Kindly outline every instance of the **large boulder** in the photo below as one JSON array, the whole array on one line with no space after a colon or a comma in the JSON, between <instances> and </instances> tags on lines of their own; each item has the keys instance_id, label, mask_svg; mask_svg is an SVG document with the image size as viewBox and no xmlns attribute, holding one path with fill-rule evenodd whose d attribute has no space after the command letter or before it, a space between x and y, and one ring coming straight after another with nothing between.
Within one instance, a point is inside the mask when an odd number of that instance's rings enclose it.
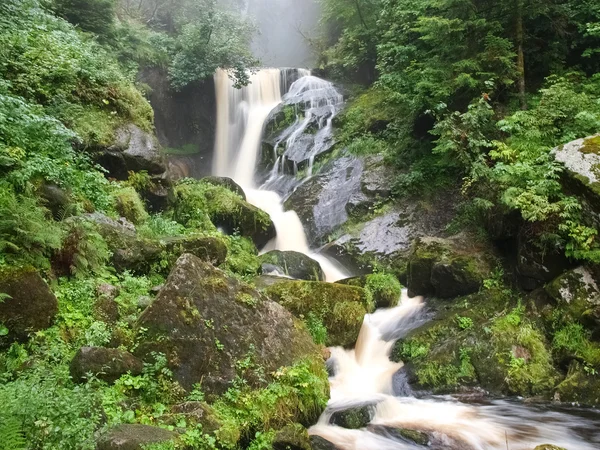
<instances>
[{"instance_id":1,"label":"large boulder","mask_svg":"<svg viewBox=\"0 0 600 450\"><path fill-rule=\"evenodd\" d=\"M593 271L586 267L582 266L566 272L545 286L546 293L556 301L561 310L568 315L571 320L578 322L584 325L592 331L600 331L600 290L598 281Z\"/></svg>"},{"instance_id":2,"label":"large boulder","mask_svg":"<svg viewBox=\"0 0 600 450\"><path fill-rule=\"evenodd\" d=\"M0 337L0 347L5 346L12 342L26 340L31 332L42 330L51 326L58 311L58 301L47 284L36 270L30 267L21 268L17 267L0 269L0 325L4 326L5 335Z\"/></svg>"},{"instance_id":3,"label":"large boulder","mask_svg":"<svg viewBox=\"0 0 600 450\"><path fill-rule=\"evenodd\" d=\"M356 342L365 314L371 311L372 307L371 300L364 289L359 287L321 282L287 280L271 285L265 289L265 293L297 316L313 321L320 321L327 329L326 345L352 347Z\"/></svg>"},{"instance_id":4,"label":"large boulder","mask_svg":"<svg viewBox=\"0 0 600 450\"><path fill-rule=\"evenodd\" d=\"M98 439L96 450L141 450L147 445L171 441L177 438L177 433L160 428L148 425L134 424L121 424L112 428Z\"/></svg>"},{"instance_id":5,"label":"large boulder","mask_svg":"<svg viewBox=\"0 0 600 450\"><path fill-rule=\"evenodd\" d=\"M596 376L587 373L585 366L578 361L573 361L569 366L566 378L556 387L556 391L554 398L562 402L570 402L585 406L599 407L600 403L600 379Z\"/></svg>"},{"instance_id":6,"label":"large boulder","mask_svg":"<svg viewBox=\"0 0 600 450\"><path fill-rule=\"evenodd\" d=\"M262 366L267 374L284 365L290 365L299 358L318 357L319 352L308 334L283 307L266 299L250 286L228 276L222 271L190 254L184 254L177 261L165 284L154 301L144 312L138 322L138 326L146 330L137 351L138 355L145 357L155 351L166 354L175 379L186 389L191 389L195 383L201 383L203 391L208 394L219 394L225 392L236 375L236 362L248 357L258 366Z\"/></svg>"},{"instance_id":7,"label":"large boulder","mask_svg":"<svg viewBox=\"0 0 600 450\"><path fill-rule=\"evenodd\" d=\"M481 287L484 279L490 275L493 267L490 250L477 244L466 236L461 235L450 239L426 237L417 239L414 244L408 262L408 269L407 276L409 295L434 295L441 298L452 298L477 292Z\"/></svg>"},{"instance_id":8,"label":"large boulder","mask_svg":"<svg viewBox=\"0 0 600 450\"><path fill-rule=\"evenodd\" d=\"M517 271L519 283L523 289L531 291L552 280L564 271L572 267L572 262L566 257L563 249L557 246L546 246L542 244L527 233L520 232L517 242Z\"/></svg>"},{"instance_id":9,"label":"large boulder","mask_svg":"<svg viewBox=\"0 0 600 450\"><path fill-rule=\"evenodd\" d=\"M117 129L115 136L115 143L109 148L100 150L94 153L94 157L98 163L106 169L111 177L122 180L126 180L129 175L129 171L138 172L143 170L152 175L164 173L166 170L166 162L160 150L160 146L156 137L152 134L141 129L135 125L129 124Z\"/></svg>"},{"instance_id":10,"label":"large boulder","mask_svg":"<svg viewBox=\"0 0 600 450\"><path fill-rule=\"evenodd\" d=\"M280 269L282 273L290 277L297 279L313 281L325 281L325 275L319 263L303 253L292 251L284 251L274 250L261 255L259 259L263 265L263 273L266 272L264 266L270 265Z\"/></svg>"},{"instance_id":11,"label":"large boulder","mask_svg":"<svg viewBox=\"0 0 600 450\"><path fill-rule=\"evenodd\" d=\"M600 212L600 135L596 135L588 138L576 140L561 146L553 150L554 158L564 165L566 178L565 183L573 193L584 198L592 205L596 212Z\"/></svg>"},{"instance_id":12,"label":"large boulder","mask_svg":"<svg viewBox=\"0 0 600 450\"><path fill-rule=\"evenodd\" d=\"M370 421L372 420L375 413L375 408L373 404L367 404L336 411L331 416L330 423L348 429L355 429L366 428Z\"/></svg>"},{"instance_id":13,"label":"large boulder","mask_svg":"<svg viewBox=\"0 0 600 450\"><path fill-rule=\"evenodd\" d=\"M142 373L143 365L142 361L126 351L118 349L98 347L82 347L78 351L71 362L70 368L70 372L73 379L78 382L84 382L90 373L98 378L108 382L114 382L124 374L139 375Z\"/></svg>"}]
</instances>

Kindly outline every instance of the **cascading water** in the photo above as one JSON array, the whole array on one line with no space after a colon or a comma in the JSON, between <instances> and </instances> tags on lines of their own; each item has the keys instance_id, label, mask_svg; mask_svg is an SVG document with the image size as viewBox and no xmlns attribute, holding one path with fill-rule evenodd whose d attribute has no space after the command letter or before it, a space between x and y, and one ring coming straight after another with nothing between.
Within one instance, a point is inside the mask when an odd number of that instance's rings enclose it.
<instances>
[{"instance_id":1,"label":"cascading water","mask_svg":"<svg viewBox=\"0 0 600 450\"><path fill-rule=\"evenodd\" d=\"M571 409L561 411L544 407L527 406L514 402L496 400L481 404L464 404L450 397L415 398L401 370L403 364L391 362L389 356L394 342L427 320L422 298L409 299L404 291L399 307L375 312L366 316L355 349L332 348L330 362L334 367L334 375L330 378L331 396L327 409L308 433L323 437L342 450L376 450L425 448L394 433L393 429L404 428L426 432L429 440L428 448L460 450L531 450L537 445L548 442L572 450L590 450L600 448L600 413ZM218 107L218 124L213 172L217 175L233 177L244 189L249 202L269 213L277 229L277 238L264 249L294 250L308 254L320 262L329 282L346 276L329 260L310 251L302 225L295 211L284 211L280 195L270 189L278 183L288 189L296 182L286 161L293 161L294 169L303 161L309 177L315 156L327 147L326 142L332 138L331 123L343 100L330 83L312 76L306 71L263 69L251 75L251 85L236 90L225 72L219 70L215 76ZM283 101L287 105L298 105L296 122L283 132L275 144L276 157L267 182L260 189L254 184L255 170L264 123L272 110ZM373 413L367 429L357 430L345 429L330 423L334 412L358 405L371 405ZM308 144L301 139L309 133ZM313 133L306 132L311 126Z\"/></svg>"},{"instance_id":2,"label":"cascading water","mask_svg":"<svg viewBox=\"0 0 600 450\"><path fill-rule=\"evenodd\" d=\"M403 364L390 362L389 357L393 343L426 320L422 298L408 298L404 291L400 305L395 308L381 310L366 316L355 349L332 348L330 354L335 374L330 378L331 399L318 424L309 429L309 433L320 436L335 444L341 450L376 450L425 448L390 432L395 428L404 428L426 432L429 437L429 448L460 450L532 450L537 444L550 443L572 450L590 450L600 448L599 413L571 409L563 412L498 400L479 405L462 403L449 397L414 398L402 377L398 381L397 373ZM331 417L336 411L364 404L373 405L374 413L367 430L351 430L330 424ZM592 417L583 417L586 413Z\"/></svg>"},{"instance_id":3,"label":"cascading water","mask_svg":"<svg viewBox=\"0 0 600 450\"><path fill-rule=\"evenodd\" d=\"M267 212L273 221L277 232L277 238L263 250L289 250L305 253L319 262L325 274L327 281L335 281L348 276L329 259L310 250L300 220L294 211L284 211L281 198L276 192L257 188L254 181L256 163L260 147L260 141L265 121L270 113L282 100L282 91L298 92L301 99L311 105L310 109L327 108L329 101L324 97L331 96L331 92L312 89L312 94L306 93L306 89L295 87L308 85L300 80L309 79L309 86L316 86L318 78L310 76L310 71L298 69L293 78L286 69L263 69L250 75L250 84L240 89L236 89L225 71L219 69L215 75L215 82L217 101L217 131L213 171L214 175L231 177L242 186L250 203ZM291 80L299 78L290 85ZM330 84L320 79L322 83ZM329 119L328 126L332 126Z\"/></svg>"}]
</instances>

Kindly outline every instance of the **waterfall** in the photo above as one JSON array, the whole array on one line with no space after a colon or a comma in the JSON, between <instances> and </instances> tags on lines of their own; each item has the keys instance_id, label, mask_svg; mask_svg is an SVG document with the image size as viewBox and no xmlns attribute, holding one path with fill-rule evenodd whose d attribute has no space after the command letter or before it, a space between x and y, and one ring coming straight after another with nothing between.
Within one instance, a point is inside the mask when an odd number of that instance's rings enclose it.
<instances>
[{"instance_id":1,"label":"waterfall","mask_svg":"<svg viewBox=\"0 0 600 450\"><path fill-rule=\"evenodd\" d=\"M267 212L273 221L277 234L275 241L268 244L263 250L297 251L306 254L319 262L325 274L327 281L335 281L348 276L331 260L310 250L300 219L294 211L285 211L280 196L275 192L259 188L255 185L254 178L257 158L260 150L260 142L265 121L270 113L282 100L282 93L295 86L299 78L310 78L314 85L314 79L307 70L297 69L292 72L286 69L262 69L250 75L250 83L240 89L235 88L226 71L218 70L215 75L215 85L217 100L217 130L213 168L213 173L218 176L224 176L232 178L243 188L250 203Z\"/></svg>"},{"instance_id":2,"label":"waterfall","mask_svg":"<svg viewBox=\"0 0 600 450\"><path fill-rule=\"evenodd\" d=\"M593 450L600 444L597 415L583 416L583 412L572 410L566 412L554 411L546 407L525 406L516 402L494 400L484 404L466 404L447 396L431 396L427 398L414 398L404 378L400 379L402 386L397 385L398 371L403 364L390 361L389 357L394 341L407 335L409 331L421 325L426 320L425 305L420 297L410 299L404 290L398 307L379 310L365 317L355 349L331 348L331 359L334 375L330 378L331 398L318 423L309 429L309 433L323 437L344 450L357 450L418 449L424 447L400 438L386 430L402 428L428 432L431 449L460 450L530 450L541 443L550 443L572 450ZM329 423L334 411L362 405L374 405L374 412L368 429L350 430Z\"/></svg>"}]
</instances>

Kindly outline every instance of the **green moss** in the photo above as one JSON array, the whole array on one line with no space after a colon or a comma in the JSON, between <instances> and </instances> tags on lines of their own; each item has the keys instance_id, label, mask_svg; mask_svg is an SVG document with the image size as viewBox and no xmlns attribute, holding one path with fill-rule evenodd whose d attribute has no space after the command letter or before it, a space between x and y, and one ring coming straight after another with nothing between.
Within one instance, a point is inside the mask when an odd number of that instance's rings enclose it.
<instances>
[{"instance_id":1,"label":"green moss","mask_svg":"<svg viewBox=\"0 0 600 450\"><path fill-rule=\"evenodd\" d=\"M258 250L254 244L250 239L239 236L230 236L226 238L228 251L226 260L223 266L224 269L235 275L249 278L255 276L260 272L261 264L258 255Z\"/></svg>"},{"instance_id":2,"label":"green moss","mask_svg":"<svg viewBox=\"0 0 600 450\"><path fill-rule=\"evenodd\" d=\"M600 155L600 136L596 136L591 138L585 139L583 145L579 151L585 154L593 154Z\"/></svg>"},{"instance_id":3,"label":"green moss","mask_svg":"<svg viewBox=\"0 0 600 450\"><path fill-rule=\"evenodd\" d=\"M120 189L114 194L115 200L115 208L120 215L136 225L141 223L148 219L148 214L145 208L144 204L136 190L132 187L125 187Z\"/></svg>"},{"instance_id":4,"label":"green moss","mask_svg":"<svg viewBox=\"0 0 600 450\"><path fill-rule=\"evenodd\" d=\"M371 292L374 302L377 307L393 307L397 305L399 301L402 287L400 283L394 275L383 273L374 273L366 277L365 289Z\"/></svg>"},{"instance_id":5,"label":"green moss","mask_svg":"<svg viewBox=\"0 0 600 450\"><path fill-rule=\"evenodd\" d=\"M355 343L365 314L372 309L369 297L364 289L353 286L347 286L322 282L298 281L283 281L265 289L266 293L274 300L281 304L300 318L312 317L312 320L319 320L327 330L327 336L326 345L335 345L350 346Z\"/></svg>"}]
</instances>

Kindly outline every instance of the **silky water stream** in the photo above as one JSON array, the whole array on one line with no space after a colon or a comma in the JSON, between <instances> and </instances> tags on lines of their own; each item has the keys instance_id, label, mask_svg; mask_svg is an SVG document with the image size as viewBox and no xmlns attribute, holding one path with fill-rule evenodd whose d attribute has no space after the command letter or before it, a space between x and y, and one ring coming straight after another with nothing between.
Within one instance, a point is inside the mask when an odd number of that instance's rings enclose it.
<instances>
[{"instance_id":1,"label":"silky water stream","mask_svg":"<svg viewBox=\"0 0 600 450\"><path fill-rule=\"evenodd\" d=\"M464 403L449 396L414 397L402 371L402 364L390 361L389 357L394 342L429 319L426 306L422 298L408 298L404 291L399 306L378 311L365 317L355 349L332 348L329 363L334 371L330 379L331 397L327 408L316 425L310 428L309 433L326 439L342 450L374 450L431 448L435 449L476 450L498 449L507 450L532 450L537 444L550 443L571 450L587 450L600 449L600 413L594 410L528 405L515 401L497 400L475 403ZM309 255L320 263L329 282L349 276L336 263L310 249L300 220L295 211L284 211L281 195L270 188L286 177L283 170L286 156L294 153L296 140L312 120L319 125L311 151L306 176L311 177L312 165L321 145L331 136L331 123L343 100L332 84L312 76L305 70L263 69L252 74L249 85L241 89L236 89L224 70L215 74L218 119L213 174L233 178L245 191L249 202L269 213L275 225L277 236L263 251L274 249L298 251ZM291 126L285 138L286 150L276 161L266 182L260 187L255 181L255 172L264 125L269 113L283 101L290 103L303 103L304 116ZM330 424L332 416L336 411L369 404L371 419L367 429L351 430ZM400 428L418 430L427 434L430 443L425 447L402 437L392 430Z\"/></svg>"}]
</instances>

